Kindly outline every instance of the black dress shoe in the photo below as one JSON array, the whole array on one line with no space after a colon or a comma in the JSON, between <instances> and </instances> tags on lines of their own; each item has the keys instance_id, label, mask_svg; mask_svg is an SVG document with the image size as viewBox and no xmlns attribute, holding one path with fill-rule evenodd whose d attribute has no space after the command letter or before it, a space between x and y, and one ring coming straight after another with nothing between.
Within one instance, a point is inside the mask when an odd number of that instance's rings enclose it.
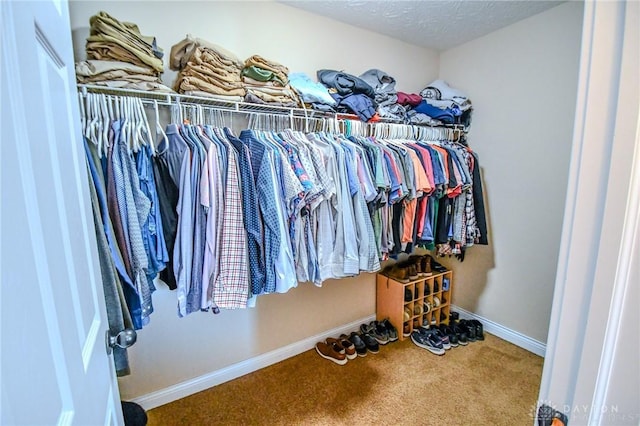
<instances>
[{"instance_id":1,"label":"black dress shoe","mask_svg":"<svg viewBox=\"0 0 640 426\"><path fill-rule=\"evenodd\" d=\"M467 337L470 342L475 342L476 340L476 332L475 325L469 322L471 321L468 320L462 320L459 322L462 327L466 329L467 333Z\"/></svg>"},{"instance_id":2,"label":"black dress shoe","mask_svg":"<svg viewBox=\"0 0 640 426\"><path fill-rule=\"evenodd\" d=\"M468 344L468 340L466 328L463 327L456 323L452 327L453 332L454 332L459 344L465 346Z\"/></svg>"},{"instance_id":3,"label":"black dress shoe","mask_svg":"<svg viewBox=\"0 0 640 426\"><path fill-rule=\"evenodd\" d=\"M475 326L475 336L477 340L479 340L483 341L484 339L483 326L481 322L479 320L473 319L468 322Z\"/></svg>"}]
</instances>

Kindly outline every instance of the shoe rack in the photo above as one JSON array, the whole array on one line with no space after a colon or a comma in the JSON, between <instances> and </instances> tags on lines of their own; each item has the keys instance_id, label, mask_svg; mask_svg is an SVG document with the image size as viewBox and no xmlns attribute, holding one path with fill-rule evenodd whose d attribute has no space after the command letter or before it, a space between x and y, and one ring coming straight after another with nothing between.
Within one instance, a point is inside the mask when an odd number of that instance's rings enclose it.
<instances>
[{"instance_id":1,"label":"shoe rack","mask_svg":"<svg viewBox=\"0 0 640 426\"><path fill-rule=\"evenodd\" d=\"M388 318L397 329L400 341L408 338L413 329L419 326L448 324L453 286L452 271L435 272L430 276L421 277L407 282L402 282L380 273L377 274L376 314L378 321Z\"/></svg>"}]
</instances>

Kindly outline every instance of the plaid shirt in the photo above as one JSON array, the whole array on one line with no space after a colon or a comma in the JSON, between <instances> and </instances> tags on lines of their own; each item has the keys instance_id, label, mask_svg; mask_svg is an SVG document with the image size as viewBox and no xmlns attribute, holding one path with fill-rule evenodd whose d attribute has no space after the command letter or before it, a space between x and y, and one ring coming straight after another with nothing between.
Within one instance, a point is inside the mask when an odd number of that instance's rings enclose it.
<instances>
[{"instance_id":1,"label":"plaid shirt","mask_svg":"<svg viewBox=\"0 0 640 426\"><path fill-rule=\"evenodd\" d=\"M276 188L273 183L273 175L275 171L270 153L266 148L256 137L255 133L251 130L245 130L240 133L240 138L249 149L252 170L256 184L256 193L262 216L264 228L264 247L265 281L264 288L261 293L270 293L276 290L276 278L275 263L280 251L280 223L277 212L276 202L281 202L276 192Z\"/></svg>"},{"instance_id":2,"label":"plaid shirt","mask_svg":"<svg viewBox=\"0 0 640 426\"><path fill-rule=\"evenodd\" d=\"M249 291L248 261L247 250L247 238L244 226L243 217L237 154L231 145L225 141L228 157L228 165L227 180L225 190L225 201L220 253L220 272L217 278L213 293L214 301L218 307L230 309L246 307Z\"/></svg>"},{"instance_id":3,"label":"plaid shirt","mask_svg":"<svg viewBox=\"0 0 640 426\"><path fill-rule=\"evenodd\" d=\"M249 268L252 294L260 294L264 288L265 284L265 273L263 241L263 233L262 220L259 209L255 183L250 158L249 148L233 135L229 129L225 129L226 135L238 154L238 162L240 175L242 184L243 216L247 234Z\"/></svg>"}]
</instances>

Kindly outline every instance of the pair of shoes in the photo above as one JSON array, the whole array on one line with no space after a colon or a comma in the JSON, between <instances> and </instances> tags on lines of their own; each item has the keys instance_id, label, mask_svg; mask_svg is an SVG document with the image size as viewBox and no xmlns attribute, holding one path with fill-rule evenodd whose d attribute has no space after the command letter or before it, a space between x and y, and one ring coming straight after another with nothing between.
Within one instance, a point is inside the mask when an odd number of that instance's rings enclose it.
<instances>
[{"instance_id":1,"label":"pair of shoes","mask_svg":"<svg viewBox=\"0 0 640 426\"><path fill-rule=\"evenodd\" d=\"M404 283L409 282L409 280L416 280L420 277L417 266L413 263L407 260L393 264L384 270L389 272L388 273L382 272L386 275L392 277L391 273L394 275L393 278Z\"/></svg>"},{"instance_id":2,"label":"pair of shoes","mask_svg":"<svg viewBox=\"0 0 640 426\"><path fill-rule=\"evenodd\" d=\"M322 357L335 363L339 365L345 365L348 360L344 348L336 343L330 344L326 342L318 342L315 346L316 352Z\"/></svg>"},{"instance_id":3,"label":"pair of shoes","mask_svg":"<svg viewBox=\"0 0 640 426\"><path fill-rule=\"evenodd\" d=\"M397 281L404 283L408 283L410 279L410 276L408 268L402 267L398 264L394 264L382 270L382 274L387 276Z\"/></svg>"},{"instance_id":4,"label":"pair of shoes","mask_svg":"<svg viewBox=\"0 0 640 426\"><path fill-rule=\"evenodd\" d=\"M450 342L450 340L449 336L445 333L438 327L432 327L428 330L432 332L441 339L443 347L446 350L450 350L452 346Z\"/></svg>"},{"instance_id":5,"label":"pair of shoes","mask_svg":"<svg viewBox=\"0 0 640 426\"><path fill-rule=\"evenodd\" d=\"M441 303L440 298L439 298L436 296L434 296L433 299L433 305L435 308L439 307Z\"/></svg>"},{"instance_id":6,"label":"pair of shoes","mask_svg":"<svg viewBox=\"0 0 640 426\"><path fill-rule=\"evenodd\" d=\"M467 321L468 327L470 326L474 326L475 328L475 338L482 341L484 340L483 325L479 320L473 319Z\"/></svg>"},{"instance_id":7,"label":"pair of shoes","mask_svg":"<svg viewBox=\"0 0 640 426\"><path fill-rule=\"evenodd\" d=\"M369 335L375 339L379 345L385 345L389 342L389 338L387 328L377 321L373 321L368 324L363 324L360 326L360 330L363 335Z\"/></svg>"},{"instance_id":8,"label":"pair of shoes","mask_svg":"<svg viewBox=\"0 0 640 426\"><path fill-rule=\"evenodd\" d=\"M452 324L456 322L459 318L459 313L454 311L451 311L449 315L450 323Z\"/></svg>"},{"instance_id":9,"label":"pair of shoes","mask_svg":"<svg viewBox=\"0 0 640 426\"><path fill-rule=\"evenodd\" d=\"M359 336L364 343L368 352L370 352L373 354L377 354L379 351L379 343L374 337L367 333L360 333Z\"/></svg>"},{"instance_id":10,"label":"pair of shoes","mask_svg":"<svg viewBox=\"0 0 640 426\"><path fill-rule=\"evenodd\" d=\"M449 340L451 347L457 347L459 346L458 339L452 327L444 324L439 324L439 328L443 334L444 333L449 339Z\"/></svg>"},{"instance_id":11,"label":"pair of shoes","mask_svg":"<svg viewBox=\"0 0 640 426\"><path fill-rule=\"evenodd\" d=\"M407 262L416 266L417 272L419 276L427 277L432 275L431 264L431 257L428 255L412 255L408 258Z\"/></svg>"},{"instance_id":12,"label":"pair of shoes","mask_svg":"<svg viewBox=\"0 0 640 426\"><path fill-rule=\"evenodd\" d=\"M432 258L431 261L431 269L436 272L440 273L445 272L447 272L447 268L446 268L442 265L436 261Z\"/></svg>"},{"instance_id":13,"label":"pair of shoes","mask_svg":"<svg viewBox=\"0 0 640 426\"><path fill-rule=\"evenodd\" d=\"M337 346L342 349L341 353L344 353L348 360L354 360L357 356L355 345L347 339L340 337L339 339L331 338L326 338L326 343L334 347Z\"/></svg>"},{"instance_id":14,"label":"pair of shoes","mask_svg":"<svg viewBox=\"0 0 640 426\"><path fill-rule=\"evenodd\" d=\"M469 342L475 342L476 340L476 330L475 325L472 324L468 321L470 320L462 319L455 324L463 330L466 335L468 343Z\"/></svg>"},{"instance_id":15,"label":"pair of shoes","mask_svg":"<svg viewBox=\"0 0 640 426\"><path fill-rule=\"evenodd\" d=\"M345 339L352 343L355 348L357 356L361 357L365 357L367 353L367 346L359 334L353 331L349 336L343 334L339 337L344 340Z\"/></svg>"},{"instance_id":16,"label":"pair of shoes","mask_svg":"<svg viewBox=\"0 0 640 426\"><path fill-rule=\"evenodd\" d=\"M466 327L462 327L459 323L455 322L451 324L452 331L454 332L459 344L465 346L468 344L468 336Z\"/></svg>"},{"instance_id":17,"label":"pair of shoes","mask_svg":"<svg viewBox=\"0 0 640 426\"><path fill-rule=\"evenodd\" d=\"M436 293L440 291L440 286L438 280L434 280L433 285L433 293Z\"/></svg>"},{"instance_id":18,"label":"pair of shoes","mask_svg":"<svg viewBox=\"0 0 640 426\"><path fill-rule=\"evenodd\" d=\"M478 340L484 340L483 327L482 323L476 319L466 320L464 319L459 321L459 324L466 329L468 338L468 340L472 342Z\"/></svg>"},{"instance_id":19,"label":"pair of shoes","mask_svg":"<svg viewBox=\"0 0 640 426\"><path fill-rule=\"evenodd\" d=\"M398 340L398 335L396 327L392 324L388 318L385 318L384 320L380 322L381 326L385 328L386 328L387 333L389 342L393 342Z\"/></svg>"},{"instance_id":20,"label":"pair of shoes","mask_svg":"<svg viewBox=\"0 0 640 426\"><path fill-rule=\"evenodd\" d=\"M431 311L432 307L430 302L425 302L423 306L423 309L424 313L429 313Z\"/></svg>"},{"instance_id":21,"label":"pair of shoes","mask_svg":"<svg viewBox=\"0 0 640 426\"><path fill-rule=\"evenodd\" d=\"M348 340L354 344L358 356L363 357L369 352L376 354L379 352L379 346L375 338L368 334L362 333L352 332L348 338Z\"/></svg>"},{"instance_id":22,"label":"pair of shoes","mask_svg":"<svg viewBox=\"0 0 640 426\"><path fill-rule=\"evenodd\" d=\"M434 354L439 355L444 355L445 351L442 340L430 330L420 327L411 333L411 339L413 343L420 347L429 351Z\"/></svg>"}]
</instances>

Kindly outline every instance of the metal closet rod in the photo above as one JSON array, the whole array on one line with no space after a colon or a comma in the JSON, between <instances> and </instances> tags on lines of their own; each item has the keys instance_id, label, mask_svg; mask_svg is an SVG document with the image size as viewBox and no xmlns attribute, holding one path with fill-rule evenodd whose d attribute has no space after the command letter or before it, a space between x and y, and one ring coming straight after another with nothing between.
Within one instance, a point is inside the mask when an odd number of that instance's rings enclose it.
<instances>
[{"instance_id":1,"label":"metal closet rod","mask_svg":"<svg viewBox=\"0 0 640 426\"><path fill-rule=\"evenodd\" d=\"M340 113L331 113L301 108L280 107L278 106L228 101L198 96L193 96L174 93L167 93L153 92L131 89L112 88L104 86L77 84L77 88L85 98L88 93L94 93L115 96L135 97L140 98L145 105L152 105L173 106L177 105L192 106L199 106L203 108L246 114L255 114L287 116L291 119L324 120L333 120L342 122L346 120L360 121L357 116ZM401 123L394 120L383 119L374 123L362 123L367 125L386 124L404 125L410 127L459 130L466 132L467 128L459 124L435 126L429 126Z\"/></svg>"}]
</instances>

